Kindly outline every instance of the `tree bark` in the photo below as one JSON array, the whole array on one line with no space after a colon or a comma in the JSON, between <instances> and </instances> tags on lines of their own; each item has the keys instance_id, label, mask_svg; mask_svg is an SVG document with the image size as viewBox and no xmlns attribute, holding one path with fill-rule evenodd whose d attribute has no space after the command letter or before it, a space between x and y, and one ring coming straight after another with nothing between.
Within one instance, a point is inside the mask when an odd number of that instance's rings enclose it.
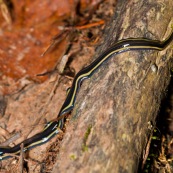
<instances>
[{"instance_id":1,"label":"tree bark","mask_svg":"<svg viewBox=\"0 0 173 173\"><path fill-rule=\"evenodd\" d=\"M133 173L138 171L138 167L144 153L147 142L148 135L151 131L148 127L149 122L155 124L155 118L158 112L162 97L165 92L170 80L170 71L172 51L169 46L169 48L160 52L156 51L130 51L114 56L110 59L88 80L84 81L78 95L71 119L67 124L66 131L62 142L60 152L57 156L57 161L52 172L54 173L67 172L75 173L84 172L124 172ZM131 37L142 37L159 40L165 39L169 34L171 30L171 18L173 15L173 0L150 1L142 0L138 1L134 0L118 0L114 15L111 22L105 30L104 37L104 43L97 50L96 57L104 52L107 48L118 40Z\"/></svg>"}]
</instances>

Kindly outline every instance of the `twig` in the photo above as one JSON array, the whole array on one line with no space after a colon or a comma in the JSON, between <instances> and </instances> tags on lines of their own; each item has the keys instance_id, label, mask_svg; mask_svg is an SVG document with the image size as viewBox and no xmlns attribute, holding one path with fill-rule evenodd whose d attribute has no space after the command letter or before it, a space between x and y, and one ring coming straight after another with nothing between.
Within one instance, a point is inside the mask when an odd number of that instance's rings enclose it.
<instances>
[{"instance_id":1,"label":"twig","mask_svg":"<svg viewBox=\"0 0 173 173\"><path fill-rule=\"evenodd\" d=\"M24 144L23 143L19 146L21 147L20 154L19 162L20 164L20 173L23 173L23 169L24 157Z\"/></svg>"},{"instance_id":2,"label":"twig","mask_svg":"<svg viewBox=\"0 0 173 173\"><path fill-rule=\"evenodd\" d=\"M17 133L8 139L4 142L0 144L0 146L9 146L10 143L12 143L21 137L21 133L19 132L17 132Z\"/></svg>"},{"instance_id":3,"label":"twig","mask_svg":"<svg viewBox=\"0 0 173 173\"><path fill-rule=\"evenodd\" d=\"M105 21L104 20L100 20L100 21L88 24L80 26L76 26L75 28L79 30L86 29L93 27L94 27L105 24Z\"/></svg>"}]
</instances>

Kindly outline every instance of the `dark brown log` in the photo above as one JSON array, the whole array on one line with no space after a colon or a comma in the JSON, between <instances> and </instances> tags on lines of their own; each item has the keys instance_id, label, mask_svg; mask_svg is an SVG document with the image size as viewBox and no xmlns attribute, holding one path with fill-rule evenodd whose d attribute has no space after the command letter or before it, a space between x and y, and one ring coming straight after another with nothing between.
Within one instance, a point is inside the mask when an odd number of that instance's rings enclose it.
<instances>
[{"instance_id":1,"label":"dark brown log","mask_svg":"<svg viewBox=\"0 0 173 173\"><path fill-rule=\"evenodd\" d=\"M85 172L125 172L132 173L137 172L139 163L142 161L142 157L144 153L150 131L148 127L149 122L155 123L155 118L158 112L162 97L165 92L170 80L170 69L172 52L170 47L162 52L152 51L130 51L113 57L106 63L88 80L83 83L77 98L76 104L71 119L66 128L66 133L62 142L60 152L57 157L57 161L52 173L60 173L68 172L72 173ZM171 30L171 18L173 15L173 0L167 0L157 1L153 0L149 1L143 0L138 1L134 0L119 0L116 6L115 13L110 24L108 24L104 34L104 44L100 46L95 57L99 55L111 45L122 38L136 37L144 37L153 39L162 40L168 36Z\"/></svg>"}]
</instances>

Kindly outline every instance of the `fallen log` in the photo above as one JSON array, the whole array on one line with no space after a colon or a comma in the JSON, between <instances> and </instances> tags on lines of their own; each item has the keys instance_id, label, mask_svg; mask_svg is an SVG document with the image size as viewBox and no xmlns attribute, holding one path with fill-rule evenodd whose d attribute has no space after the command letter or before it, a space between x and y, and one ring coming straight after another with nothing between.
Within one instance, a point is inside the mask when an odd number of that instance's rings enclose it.
<instances>
[{"instance_id":1,"label":"fallen log","mask_svg":"<svg viewBox=\"0 0 173 173\"><path fill-rule=\"evenodd\" d=\"M159 109L162 97L165 93L170 80L170 67L172 64L171 59L172 53L170 46L163 51L141 50L124 52L118 55L114 55L89 79L84 81L78 95L74 110L73 109L72 117L67 125L65 134L61 146L60 152L57 156L57 161L52 172L54 173L67 172L75 173L82 172L129 172L133 173L138 171L139 165L142 161L148 140L148 136L151 132L151 128L149 128L149 124L155 124L155 119ZM173 15L173 1L169 0L162 0L163 2L153 0L149 1L143 0L139 1L133 0L124 1L120 0L117 3L112 20L107 26L104 33L104 43L97 49L95 59L100 55L118 40L132 37L137 38L142 37L149 38L153 40L164 40L171 33L171 18Z\"/></svg>"}]
</instances>

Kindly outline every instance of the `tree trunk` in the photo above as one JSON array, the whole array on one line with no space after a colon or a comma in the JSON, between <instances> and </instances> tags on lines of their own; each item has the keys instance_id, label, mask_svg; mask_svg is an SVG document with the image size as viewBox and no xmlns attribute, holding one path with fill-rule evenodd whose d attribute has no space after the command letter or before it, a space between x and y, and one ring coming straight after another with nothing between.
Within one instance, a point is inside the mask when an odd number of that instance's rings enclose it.
<instances>
[{"instance_id":1,"label":"tree trunk","mask_svg":"<svg viewBox=\"0 0 173 173\"><path fill-rule=\"evenodd\" d=\"M61 146L60 152L57 157L57 160L52 173L63 172L77 173L82 172L125 172L132 173L137 172L139 164L142 160L148 138L148 134L152 131L148 127L149 123L155 124L155 118L158 112L162 97L165 92L170 80L170 69L172 52L169 46L169 48L160 52L148 50L131 51L112 56L91 78L84 81L78 95L71 119L67 124L66 131ZM107 27L104 34L104 43L97 50L95 58L103 53L107 48L118 40L133 37L135 38L142 37L159 40L164 40L170 33L171 29L170 25L173 14L173 0L150 1L142 0L138 1L134 0L118 0L112 21Z\"/></svg>"}]
</instances>

